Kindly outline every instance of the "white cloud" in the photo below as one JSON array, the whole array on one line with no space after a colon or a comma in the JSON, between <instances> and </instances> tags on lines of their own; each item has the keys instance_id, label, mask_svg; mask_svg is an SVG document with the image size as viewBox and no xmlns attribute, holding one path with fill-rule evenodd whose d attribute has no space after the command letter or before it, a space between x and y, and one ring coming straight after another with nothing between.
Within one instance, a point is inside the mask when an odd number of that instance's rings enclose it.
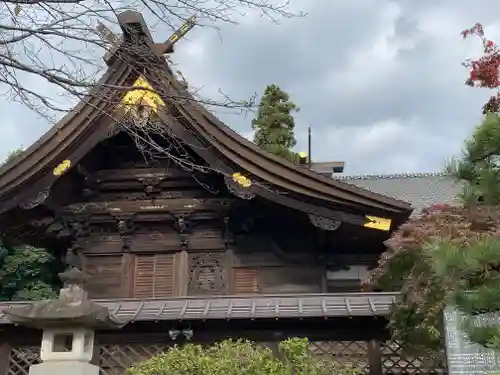
<instances>
[{"instance_id":1,"label":"white cloud","mask_svg":"<svg viewBox=\"0 0 500 375\"><path fill-rule=\"evenodd\" d=\"M478 56L482 51L478 40L461 40L460 31L478 21L485 23L488 37L500 42L500 16L491 10L496 3L492 0L478 0L474 3L448 0L439 1L387 0L344 1L300 0L292 3L310 14L304 19L281 20L280 25L275 25L253 13L240 16L241 25L222 25L218 34L215 29L196 27L178 44L173 58L189 82L196 87L202 87L202 95L219 98L219 89L234 99L244 99L256 92L261 93L267 84L277 83L290 93L292 98L302 109L296 117L297 150L305 150L307 146L307 126L313 127L313 157L314 161L343 160L347 162L346 173L380 173L437 171L442 168L446 159L458 152L464 139L481 118L481 106L490 93L486 90L471 89L462 84L468 74L461 65L463 58ZM0 157L21 144L29 145L49 127L20 106L4 102L0 104L5 123L0 129ZM222 119L248 139L252 138L251 115L245 118L219 110ZM156 39L164 41L166 30L156 30ZM39 84L39 89L51 91L50 87Z\"/></svg>"}]
</instances>

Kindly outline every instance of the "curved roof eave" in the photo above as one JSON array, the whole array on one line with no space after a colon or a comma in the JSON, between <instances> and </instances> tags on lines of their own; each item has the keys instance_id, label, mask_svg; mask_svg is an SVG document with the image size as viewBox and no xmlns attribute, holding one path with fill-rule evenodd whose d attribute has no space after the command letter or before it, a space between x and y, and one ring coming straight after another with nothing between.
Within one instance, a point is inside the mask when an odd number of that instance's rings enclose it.
<instances>
[{"instance_id":1,"label":"curved roof eave","mask_svg":"<svg viewBox=\"0 0 500 375\"><path fill-rule=\"evenodd\" d=\"M66 159L70 159L72 167L84 156L89 149L96 145L103 136L110 132L118 114L108 108L112 103L101 99L108 89L105 87L123 85L131 79L132 71L131 67L116 60L108 69L92 90L62 119L50 129L37 141L15 159L0 168L0 213L5 211L21 203L25 199L29 199L43 188L51 186L58 177L51 173L56 166Z\"/></svg>"},{"instance_id":2,"label":"curved roof eave","mask_svg":"<svg viewBox=\"0 0 500 375\"><path fill-rule=\"evenodd\" d=\"M0 213L9 209L30 198L46 186L50 186L58 178L50 172L64 159L70 158L73 166L110 131L108 127L115 123L111 116L106 116L104 109L110 104L99 99L99 90L106 85L120 86L137 75L129 65L115 58L95 89L66 116L20 156L0 169ZM242 169L272 185L305 197L331 204L347 204L383 211L396 216L409 216L412 210L410 203L388 197L339 181L333 180L264 151L235 132L200 105L193 100L172 103L200 136L213 147L216 152ZM176 80L165 61L161 82L174 90L176 95L192 98L185 88ZM139 25L146 36L150 35L142 17L139 13L129 11L119 16L120 22ZM98 119L105 117L108 124L100 124Z\"/></svg>"},{"instance_id":3,"label":"curved roof eave","mask_svg":"<svg viewBox=\"0 0 500 375\"><path fill-rule=\"evenodd\" d=\"M226 158L248 172L276 186L316 199L327 201L332 203L349 202L356 205L368 206L390 212L408 215L413 211L410 203L375 193L359 187L323 176L315 172L272 154L260 148L237 133L192 99L192 100L175 103L176 107L182 115L206 141ZM185 88L177 81L169 69L164 69L164 76L166 80L164 87L172 87L178 96L192 98Z\"/></svg>"}]
</instances>

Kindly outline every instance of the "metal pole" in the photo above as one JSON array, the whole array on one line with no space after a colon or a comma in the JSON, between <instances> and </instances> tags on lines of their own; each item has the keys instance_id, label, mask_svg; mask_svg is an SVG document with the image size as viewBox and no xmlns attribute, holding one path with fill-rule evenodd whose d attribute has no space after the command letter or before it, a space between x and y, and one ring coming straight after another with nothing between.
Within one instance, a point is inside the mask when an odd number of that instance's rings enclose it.
<instances>
[{"instance_id":1,"label":"metal pole","mask_svg":"<svg viewBox=\"0 0 500 375\"><path fill-rule=\"evenodd\" d=\"M311 169L312 163L311 154L312 150L311 141L312 136L311 135L311 127L308 127L308 168Z\"/></svg>"}]
</instances>

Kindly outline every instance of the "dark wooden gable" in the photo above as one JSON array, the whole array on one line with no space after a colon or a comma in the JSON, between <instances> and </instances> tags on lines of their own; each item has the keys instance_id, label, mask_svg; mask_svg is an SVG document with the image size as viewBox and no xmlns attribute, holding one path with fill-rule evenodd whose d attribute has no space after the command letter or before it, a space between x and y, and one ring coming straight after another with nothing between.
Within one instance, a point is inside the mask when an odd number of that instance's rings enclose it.
<instances>
[{"instance_id":1,"label":"dark wooden gable","mask_svg":"<svg viewBox=\"0 0 500 375\"><path fill-rule=\"evenodd\" d=\"M0 226L7 240L33 243L53 249L58 256L74 253L69 263L82 268L91 276L90 290L93 297L112 297L163 298L167 296L266 293L320 292L325 290L325 269L330 259L352 249L339 243L351 243L354 237L375 238L378 245L389 235L389 225L384 232L363 228L375 217L388 218L394 227L407 218L412 210L408 204L327 178L261 150L238 135L200 106L187 101L170 101L166 92L182 96L190 95L173 76L164 58L151 51L150 35L139 14L128 12L118 20L123 24L134 24L125 33L132 32L142 52L134 57L148 61L153 70L142 70L143 75L118 59L109 59L110 69L103 79L103 84L128 85L139 79L150 81L153 88L162 93L164 104L139 123L129 115L138 113L139 107L125 115L123 106L117 107L97 100L95 95L64 120L14 162L0 169ZM152 138L162 152L137 143L142 134ZM153 134L144 132L152 124L161 131ZM236 176L245 176L246 184Z\"/></svg>"},{"instance_id":2,"label":"dark wooden gable","mask_svg":"<svg viewBox=\"0 0 500 375\"><path fill-rule=\"evenodd\" d=\"M163 298L187 294L209 294L215 288L210 274L214 269L211 265L216 258L214 254L225 254L229 237L228 222L232 205L236 199L226 190L223 179L215 174L200 175L183 169L171 161L153 158L140 152L131 136L123 132L104 140L83 158L78 169L70 172L54 185L54 191L62 190L57 203L62 221L71 228L71 237L74 250L82 260L81 268L90 275L89 294L96 298L112 297ZM223 263L219 277L222 283L218 293L227 294L230 280L225 276L227 263ZM64 194L65 188L70 186L71 193Z\"/></svg>"},{"instance_id":3,"label":"dark wooden gable","mask_svg":"<svg viewBox=\"0 0 500 375\"><path fill-rule=\"evenodd\" d=\"M125 109L112 100L100 100L104 94L111 95L105 87L130 85L139 79L159 91L158 98L165 104L157 106L162 124L177 138L192 146L194 151L214 169L229 179L235 173L243 174L254 182L248 188L246 194L253 194L307 213L354 224L363 225L370 221L366 215L392 219L396 226L406 219L411 212L411 206L407 203L328 178L263 151L221 122L194 100L171 100L172 97L191 97L184 85L177 81L164 58L156 53L162 49L154 43L141 15L127 10L119 19L125 34L123 40L129 42L133 40L137 45L135 49L124 47L116 48L115 55L136 53L126 58L108 58L109 69L96 89L66 117L17 159L0 169L0 212L5 212L19 205L25 206L47 194L56 180L68 170L76 167L84 156L112 131L117 127L116 121L123 122ZM128 61L135 58L143 67L145 62L151 69L134 69ZM115 93L117 101L125 94L122 90Z\"/></svg>"}]
</instances>

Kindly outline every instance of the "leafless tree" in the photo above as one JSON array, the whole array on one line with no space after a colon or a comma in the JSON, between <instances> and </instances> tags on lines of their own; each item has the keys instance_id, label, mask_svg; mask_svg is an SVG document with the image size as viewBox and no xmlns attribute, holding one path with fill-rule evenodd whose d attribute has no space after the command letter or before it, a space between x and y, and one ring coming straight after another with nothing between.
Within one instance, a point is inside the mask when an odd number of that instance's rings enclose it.
<instances>
[{"instance_id":1,"label":"leafless tree","mask_svg":"<svg viewBox=\"0 0 500 375\"><path fill-rule=\"evenodd\" d=\"M53 119L69 109L94 87L105 66L102 59L103 54L119 42L114 35L122 34L117 24L117 14L129 9L142 11L151 27L165 25L173 31L186 22L190 22L190 17L196 14L196 23L203 26L217 27L221 22L234 23L234 17L248 11L257 11L274 22L283 17L288 18L303 15L289 12L288 2L281 4L274 0L69 0L0 0L0 89L6 99L20 102L42 115ZM248 101L236 102L227 98L221 101L213 101L197 97L202 103L229 107L248 106ZM126 87L113 87L112 89L130 89ZM196 89L190 87L194 94Z\"/></svg>"}]
</instances>

